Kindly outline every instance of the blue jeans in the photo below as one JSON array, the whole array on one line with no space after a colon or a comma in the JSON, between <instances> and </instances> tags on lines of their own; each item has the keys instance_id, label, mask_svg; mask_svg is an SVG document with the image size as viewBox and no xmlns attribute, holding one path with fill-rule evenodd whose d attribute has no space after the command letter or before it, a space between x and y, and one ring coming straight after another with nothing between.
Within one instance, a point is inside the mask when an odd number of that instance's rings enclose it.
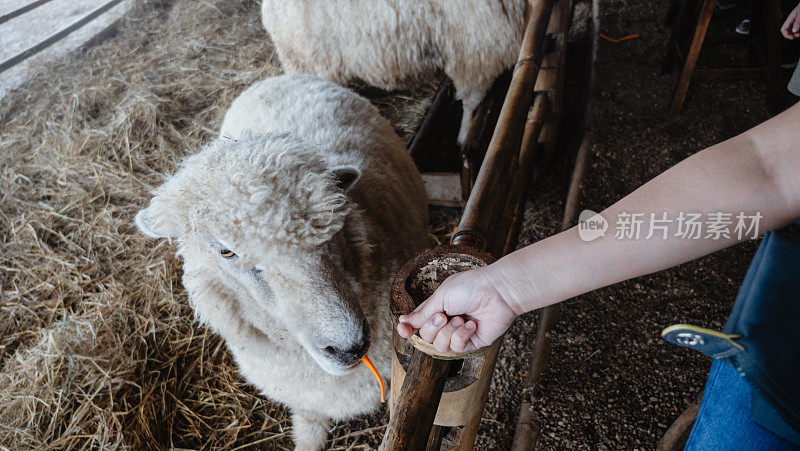
<instances>
[{"instance_id":1,"label":"blue jeans","mask_svg":"<svg viewBox=\"0 0 800 451\"><path fill-rule=\"evenodd\" d=\"M730 450L745 451L768 450L780 451L799 450L795 446L751 420L750 416L751 400L751 389L747 382L731 367L719 360L714 360L710 371L698 415L684 450L708 450L721 451Z\"/></svg>"}]
</instances>

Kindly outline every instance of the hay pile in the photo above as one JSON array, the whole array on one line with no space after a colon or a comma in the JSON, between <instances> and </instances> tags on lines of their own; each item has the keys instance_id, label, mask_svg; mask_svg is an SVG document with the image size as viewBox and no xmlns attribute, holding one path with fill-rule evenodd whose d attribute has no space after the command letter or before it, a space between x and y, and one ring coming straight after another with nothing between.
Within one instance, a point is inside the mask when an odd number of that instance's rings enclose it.
<instances>
[{"instance_id":1,"label":"hay pile","mask_svg":"<svg viewBox=\"0 0 800 451\"><path fill-rule=\"evenodd\" d=\"M192 150L214 136L229 102L250 83L281 71L260 23L257 0L180 0L170 3L150 1L138 5L126 17L120 33L109 41L41 68L40 74L3 99L0 111L0 387L0 448L133 448L290 447L287 411L262 399L241 378L219 338L194 323L180 280L180 265L169 242L144 240L132 226L133 214L149 200L149 192ZM409 136L430 100L430 89L419 96L384 96L376 100L404 138ZM374 445L382 433L382 415L335 427L329 445L335 448Z\"/></svg>"}]
</instances>

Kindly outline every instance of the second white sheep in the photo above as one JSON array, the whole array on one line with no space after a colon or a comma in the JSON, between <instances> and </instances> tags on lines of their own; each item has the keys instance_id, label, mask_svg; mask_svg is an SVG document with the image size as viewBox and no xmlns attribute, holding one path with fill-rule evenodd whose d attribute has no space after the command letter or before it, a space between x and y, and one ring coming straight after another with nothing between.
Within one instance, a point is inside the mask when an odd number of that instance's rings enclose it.
<instances>
[{"instance_id":1,"label":"second white sheep","mask_svg":"<svg viewBox=\"0 0 800 451\"><path fill-rule=\"evenodd\" d=\"M458 141L463 144L474 111L498 75L514 64L518 56L523 33L526 0L263 0L262 20L274 43L285 70L294 73L312 73L342 84L357 78L376 87L389 90L406 87L442 69L452 80L465 109Z\"/></svg>"}]
</instances>

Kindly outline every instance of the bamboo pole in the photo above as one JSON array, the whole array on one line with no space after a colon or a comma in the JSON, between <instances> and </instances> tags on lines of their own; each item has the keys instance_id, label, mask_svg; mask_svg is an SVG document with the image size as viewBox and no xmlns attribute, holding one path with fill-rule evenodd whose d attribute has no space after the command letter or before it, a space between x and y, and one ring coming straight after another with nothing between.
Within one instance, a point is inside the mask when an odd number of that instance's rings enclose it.
<instances>
[{"instance_id":1,"label":"bamboo pole","mask_svg":"<svg viewBox=\"0 0 800 451\"><path fill-rule=\"evenodd\" d=\"M500 223L508 226L503 248L503 255L515 251L524 216L524 207L536 164L541 155L539 141L539 137L549 113L548 93L538 93L528 116L519 157L519 165L517 174L511 186L507 202Z\"/></svg>"},{"instance_id":2,"label":"bamboo pole","mask_svg":"<svg viewBox=\"0 0 800 451\"><path fill-rule=\"evenodd\" d=\"M534 100L534 87L544 53L544 45L548 25L555 0L530 0L528 21L519 57L512 78L508 92L499 116L498 123L491 140L487 152L453 241L454 244L461 244L488 251L496 256L502 253L507 237L504 233L499 238L493 231L506 204L511 182L517 170L519 153L528 112Z\"/></svg>"},{"instance_id":3,"label":"bamboo pole","mask_svg":"<svg viewBox=\"0 0 800 451\"><path fill-rule=\"evenodd\" d=\"M462 163L461 175L463 199L466 201L473 187L496 126L498 122L498 118L508 91L513 71L511 68L501 74L494 82L492 86L473 114L473 120L461 150Z\"/></svg>"},{"instance_id":4,"label":"bamboo pole","mask_svg":"<svg viewBox=\"0 0 800 451\"><path fill-rule=\"evenodd\" d=\"M533 350L531 354L531 363L524 384L526 392L532 393L538 385L549 363L552 345L552 339L551 334L557 324L560 311L559 304L542 308ZM569 229L577 219L579 202L580 184L586 174L590 142L586 136L580 147L573 172L568 196L562 223L562 230ZM536 418L531 404L526 401L521 406L517 426L511 448L512 451L529 451L535 449L535 444L538 438L539 429L536 423Z\"/></svg>"},{"instance_id":5,"label":"bamboo pole","mask_svg":"<svg viewBox=\"0 0 800 451\"><path fill-rule=\"evenodd\" d=\"M544 0L529 3L529 16L519 58L491 140L457 231L453 240L453 244L470 246L487 251L496 256L504 255L507 241L516 242L517 236L511 237L509 231L518 234L519 229L511 226L512 215L503 214L508 204L517 205L523 187L527 185L533 160L529 151L520 151L524 136L529 143L537 143L547 112L547 104L545 96L539 96L539 103L534 106L534 89L544 53L544 44L554 1ZM471 450L479 428L481 415L477 414L468 424L457 433L456 450ZM500 345L499 341L490 347L486 364L490 369L494 367ZM480 399L475 401L483 405L486 401L489 385L487 380ZM528 136L525 135L527 123L531 125ZM536 146L531 145L525 150L531 150ZM520 167L522 161L525 167Z\"/></svg>"},{"instance_id":6,"label":"bamboo pole","mask_svg":"<svg viewBox=\"0 0 800 451\"><path fill-rule=\"evenodd\" d=\"M422 450L436 446L427 446L446 379L450 371L451 361L438 360L416 349L412 355L409 365L409 371L405 379L399 396L383 439L381 450ZM441 440L441 435L437 434L437 440Z\"/></svg>"},{"instance_id":7,"label":"bamboo pole","mask_svg":"<svg viewBox=\"0 0 800 451\"><path fill-rule=\"evenodd\" d=\"M534 100L534 88L544 52L544 44L554 0L529 0L527 23L520 53L502 109L483 164L478 175L454 240L454 244L468 245L481 250L487 249L487 237L491 237L492 246L488 250L495 255L502 253L507 237L508 225L497 230L492 227L501 216L506 205L512 179L516 175L521 143L528 112ZM445 381L450 368L450 362L435 359L415 349L410 365L381 446L385 450L422 449L426 447ZM456 449L471 449L479 426L480 414L458 432ZM493 357L486 362L493 369L499 347L498 342L488 350ZM481 398L475 402L485 403L491 371L488 372Z\"/></svg>"},{"instance_id":8,"label":"bamboo pole","mask_svg":"<svg viewBox=\"0 0 800 451\"><path fill-rule=\"evenodd\" d=\"M533 351L531 355L531 363L525 381L525 389L527 393L534 393L549 362L552 343L551 333L557 324L561 307L557 304L542 309ZM577 222L579 213L581 184L588 170L588 162L590 154L591 140L589 135L585 134L578 150L571 178L560 230L566 230L570 228ZM525 401L521 405L513 442L511 447L512 451L534 451L540 430L531 402ZM587 104L583 114L584 129L589 118L594 79L593 72L594 63L596 59L598 44L598 23L599 9L598 0L593 0L592 6L593 10L592 48L589 58L589 68Z\"/></svg>"}]
</instances>

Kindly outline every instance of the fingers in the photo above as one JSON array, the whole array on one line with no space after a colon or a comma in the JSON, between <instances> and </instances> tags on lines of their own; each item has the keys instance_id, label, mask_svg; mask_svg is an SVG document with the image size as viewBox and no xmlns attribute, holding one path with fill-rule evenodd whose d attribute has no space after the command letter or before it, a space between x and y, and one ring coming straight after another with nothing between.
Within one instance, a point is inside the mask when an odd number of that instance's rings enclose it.
<instances>
[{"instance_id":1,"label":"fingers","mask_svg":"<svg viewBox=\"0 0 800 451\"><path fill-rule=\"evenodd\" d=\"M406 323L400 322L397 327L398 334L402 337L406 339L410 338L417 331L412 326Z\"/></svg>"},{"instance_id":2,"label":"fingers","mask_svg":"<svg viewBox=\"0 0 800 451\"><path fill-rule=\"evenodd\" d=\"M436 313L440 313L444 311L442 303L442 297L434 293L433 295L417 307L411 314L403 315L399 319L400 323L405 323L415 329L420 329L427 320Z\"/></svg>"},{"instance_id":3,"label":"fingers","mask_svg":"<svg viewBox=\"0 0 800 451\"><path fill-rule=\"evenodd\" d=\"M460 316L453 317L448 323L446 315L440 313L435 314L422 324L419 329L419 335L425 341L433 344L434 348L439 352L445 352L449 350L457 352L465 352L477 349L476 341L480 342L477 338L476 334L477 326L475 322L471 320L465 322ZM411 337L414 333L416 329L406 323L400 323L398 326L398 332L402 337L407 338Z\"/></svg>"},{"instance_id":4,"label":"fingers","mask_svg":"<svg viewBox=\"0 0 800 451\"><path fill-rule=\"evenodd\" d=\"M787 22L781 29L781 33L785 38L789 40L793 40L795 37L795 33L793 33L790 29L790 24L787 20Z\"/></svg>"},{"instance_id":5,"label":"fingers","mask_svg":"<svg viewBox=\"0 0 800 451\"><path fill-rule=\"evenodd\" d=\"M782 26L780 31L785 38L791 40L795 38L800 37L800 13L796 12L791 13Z\"/></svg>"},{"instance_id":6,"label":"fingers","mask_svg":"<svg viewBox=\"0 0 800 451\"><path fill-rule=\"evenodd\" d=\"M441 312L433 315L426 321L422 325L419 330L419 335L425 342L432 343L440 329L447 324L447 317Z\"/></svg>"},{"instance_id":7,"label":"fingers","mask_svg":"<svg viewBox=\"0 0 800 451\"><path fill-rule=\"evenodd\" d=\"M463 318L456 316L450 320L447 324L438 331L432 343L435 349L440 352L447 352L450 348L451 338L454 332L464 324Z\"/></svg>"},{"instance_id":8,"label":"fingers","mask_svg":"<svg viewBox=\"0 0 800 451\"><path fill-rule=\"evenodd\" d=\"M471 340L472 336L475 334L477 327L475 321L469 320L462 326L453 333L449 341L450 347L453 351L460 352L470 351L477 348L474 345Z\"/></svg>"}]
</instances>

